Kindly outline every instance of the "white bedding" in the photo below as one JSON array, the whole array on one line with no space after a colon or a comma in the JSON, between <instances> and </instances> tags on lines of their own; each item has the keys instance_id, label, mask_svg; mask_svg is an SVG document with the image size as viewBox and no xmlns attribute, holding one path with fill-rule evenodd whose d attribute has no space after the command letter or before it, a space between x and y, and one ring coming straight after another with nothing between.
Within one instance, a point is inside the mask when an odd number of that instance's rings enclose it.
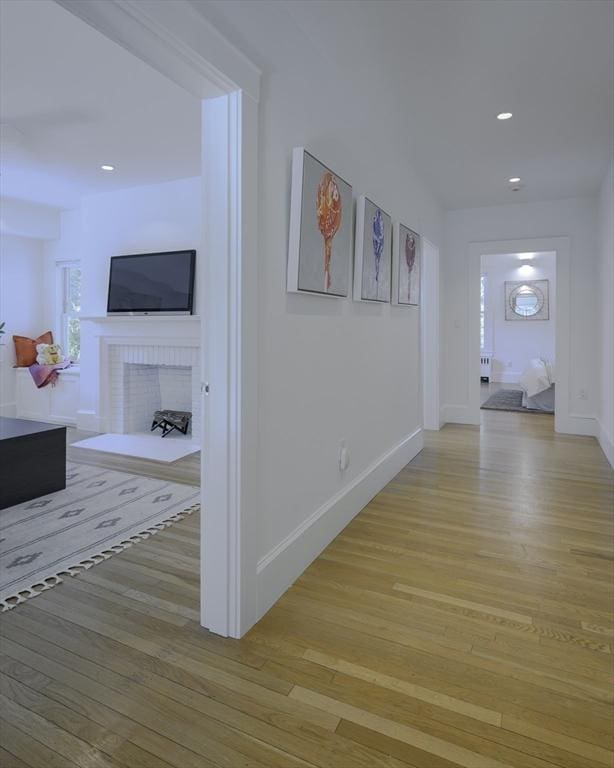
<instances>
[{"instance_id":1,"label":"white bedding","mask_svg":"<svg viewBox=\"0 0 614 768\"><path fill-rule=\"evenodd\" d=\"M548 361L544 361L537 358L531 359L519 379L519 384L523 390L527 398L531 398L548 389L554 384L554 367L552 363Z\"/></svg>"},{"instance_id":2,"label":"white bedding","mask_svg":"<svg viewBox=\"0 0 614 768\"><path fill-rule=\"evenodd\" d=\"M524 392L523 405L525 405L527 400L549 389L554 383L554 366L552 362L535 357L529 363L518 380L518 382Z\"/></svg>"}]
</instances>

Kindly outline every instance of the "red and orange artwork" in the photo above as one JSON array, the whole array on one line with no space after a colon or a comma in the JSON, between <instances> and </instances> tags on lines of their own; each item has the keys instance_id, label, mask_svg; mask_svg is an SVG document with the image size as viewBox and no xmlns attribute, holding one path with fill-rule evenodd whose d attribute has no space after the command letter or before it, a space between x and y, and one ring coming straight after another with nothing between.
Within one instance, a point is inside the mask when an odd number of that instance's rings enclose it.
<instances>
[{"instance_id":1,"label":"red and orange artwork","mask_svg":"<svg viewBox=\"0 0 614 768\"><path fill-rule=\"evenodd\" d=\"M316 205L318 224L318 228L324 239L324 290L329 291L332 285L331 270L332 248L333 238L340 228L342 220L342 203L340 191L333 173L325 172L321 178L316 195Z\"/></svg>"}]
</instances>

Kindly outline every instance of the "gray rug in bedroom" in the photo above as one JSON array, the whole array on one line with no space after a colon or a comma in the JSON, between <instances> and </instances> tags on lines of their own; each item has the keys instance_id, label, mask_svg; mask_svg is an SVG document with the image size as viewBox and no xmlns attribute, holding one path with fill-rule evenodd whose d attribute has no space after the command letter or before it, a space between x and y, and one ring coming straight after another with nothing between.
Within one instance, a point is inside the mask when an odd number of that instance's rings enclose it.
<instances>
[{"instance_id":1,"label":"gray rug in bedroom","mask_svg":"<svg viewBox=\"0 0 614 768\"><path fill-rule=\"evenodd\" d=\"M482 409L493 410L511 411L535 414L542 414L555 413L552 411L529 409L522 406L522 401L523 393L521 390L501 389L489 397L481 406Z\"/></svg>"},{"instance_id":2,"label":"gray rug in bedroom","mask_svg":"<svg viewBox=\"0 0 614 768\"><path fill-rule=\"evenodd\" d=\"M5 610L61 582L62 575L75 575L153 534L199 508L200 488L147 477L139 476L82 464L67 463L67 489L2 510L0 517L0 608Z\"/></svg>"}]
</instances>

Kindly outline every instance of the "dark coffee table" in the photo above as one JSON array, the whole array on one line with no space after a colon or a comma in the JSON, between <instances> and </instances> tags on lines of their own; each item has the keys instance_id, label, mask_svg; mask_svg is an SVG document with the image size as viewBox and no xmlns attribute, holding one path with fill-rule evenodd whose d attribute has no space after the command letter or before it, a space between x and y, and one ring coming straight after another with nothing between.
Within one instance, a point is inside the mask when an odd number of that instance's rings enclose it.
<instances>
[{"instance_id":1,"label":"dark coffee table","mask_svg":"<svg viewBox=\"0 0 614 768\"><path fill-rule=\"evenodd\" d=\"M0 417L0 510L65 488L66 484L66 427L28 420Z\"/></svg>"}]
</instances>

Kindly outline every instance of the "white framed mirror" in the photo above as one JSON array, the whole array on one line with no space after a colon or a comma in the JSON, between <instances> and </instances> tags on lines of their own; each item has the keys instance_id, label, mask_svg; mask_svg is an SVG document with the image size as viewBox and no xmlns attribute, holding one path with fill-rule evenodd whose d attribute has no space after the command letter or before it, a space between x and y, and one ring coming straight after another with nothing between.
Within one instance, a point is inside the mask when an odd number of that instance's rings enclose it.
<instances>
[{"instance_id":1,"label":"white framed mirror","mask_svg":"<svg viewBox=\"0 0 614 768\"><path fill-rule=\"evenodd\" d=\"M548 320L549 318L548 280L535 280L537 281L514 282L506 281L505 286L505 314L506 320Z\"/></svg>"}]
</instances>

